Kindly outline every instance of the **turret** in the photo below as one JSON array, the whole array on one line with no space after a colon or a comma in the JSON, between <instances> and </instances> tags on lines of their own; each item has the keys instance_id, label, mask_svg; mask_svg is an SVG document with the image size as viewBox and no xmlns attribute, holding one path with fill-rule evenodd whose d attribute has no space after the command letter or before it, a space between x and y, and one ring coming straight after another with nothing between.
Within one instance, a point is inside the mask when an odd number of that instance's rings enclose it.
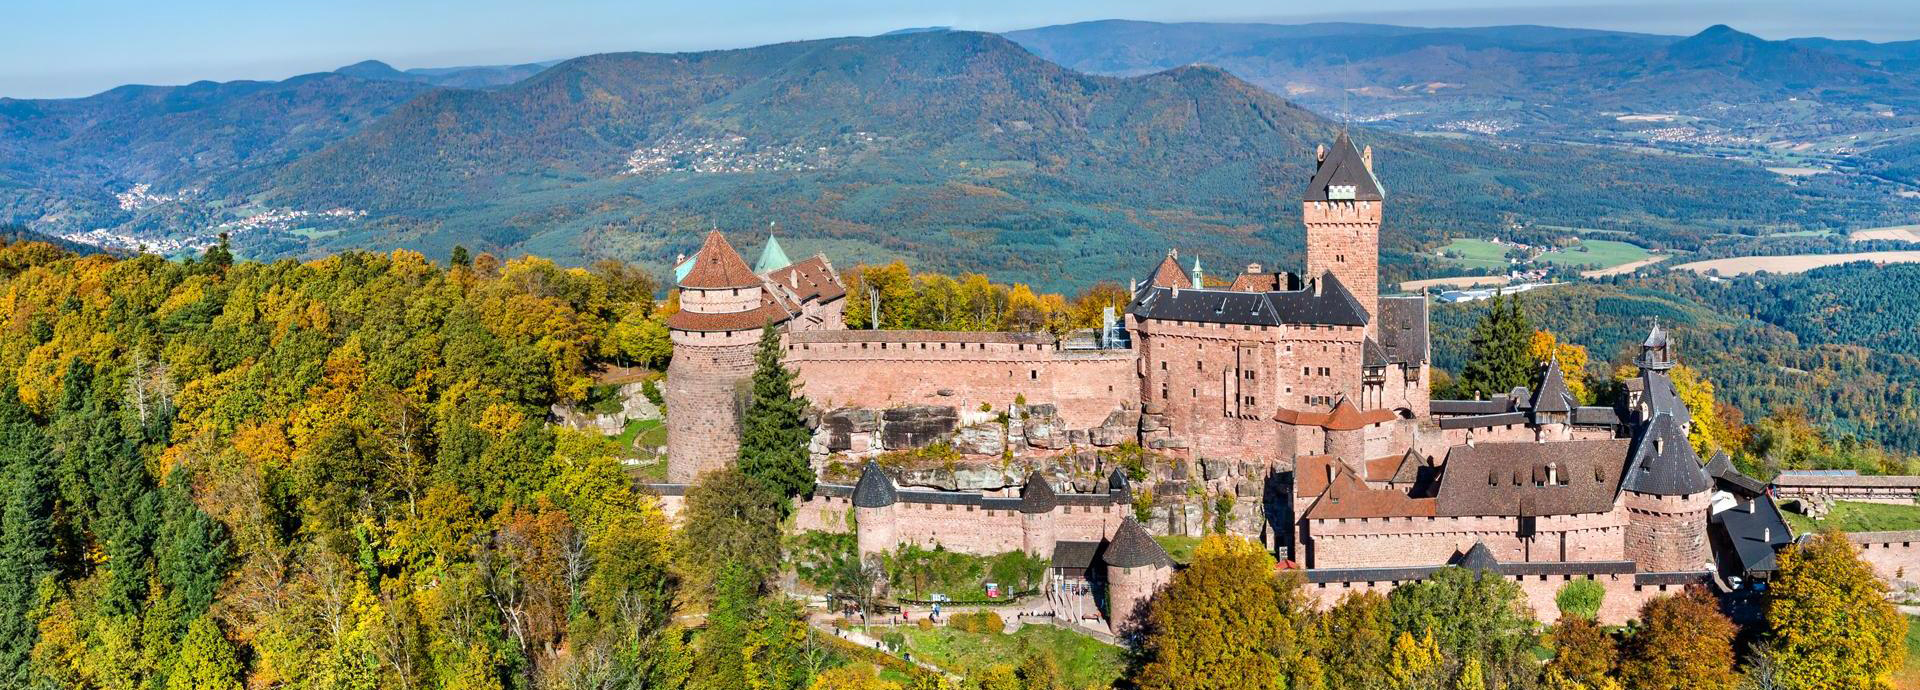
<instances>
[{"instance_id":1,"label":"turret","mask_svg":"<svg viewBox=\"0 0 1920 690\"><path fill-rule=\"evenodd\" d=\"M1145 611L1145 605L1158 590L1170 581L1173 569L1173 561L1166 552L1132 516L1124 518L1112 537L1099 554L1107 584L1109 616L1112 631L1118 636L1133 628Z\"/></svg>"},{"instance_id":2,"label":"turret","mask_svg":"<svg viewBox=\"0 0 1920 690\"><path fill-rule=\"evenodd\" d=\"M897 490L892 480L876 462L869 460L864 467L853 492L852 501L854 507L858 550L861 557L885 552L893 548L896 537L894 506L898 499Z\"/></svg>"},{"instance_id":3,"label":"turret","mask_svg":"<svg viewBox=\"0 0 1920 690\"><path fill-rule=\"evenodd\" d=\"M1670 335L1656 322L1646 339L1641 346L1641 351L1635 360L1635 364L1644 371L1665 371L1671 369L1675 363L1673 348Z\"/></svg>"},{"instance_id":4,"label":"turret","mask_svg":"<svg viewBox=\"0 0 1920 690\"><path fill-rule=\"evenodd\" d=\"M1058 504L1058 496L1037 469L1029 474L1020 496L1021 501L1020 508L1023 532L1023 550L1031 555L1051 557L1057 541L1054 525L1054 511Z\"/></svg>"},{"instance_id":5,"label":"turret","mask_svg":"<svg viewBox=\"0 0 1920 690\"><path fill-rule=\"evenodd\" d=\"M1567 386L1556 355L1549 359L1540 384L1531 401L1530 412L1533 424L1537 427L1537 441L1570 440L1571 415L1578 403Z\"/></svg>"},{"instance_id":6,"label":"turret","mask_svg":"<svg viewBox=\"0 0 1920 690\"><path fill-rule=\"evenodd\" d=\"M1698 571L1706 568L1711 556L1705 539L1713 484L1676 417L1663 410L1643 425L1636 439L1622 486L1624 503L1629 512L1626 553L1641 571L1654 572Z\"/></svg>"},{"instance_id":7,"label":"turret","mask_svg":"<svg viewBox=\"0 0 1920 690\"><path fill-rule=\"evenodd\" d=\"M1378 250L1384 192L1373 171L1370 150L1362 154L1342 131L1331 149L1321 149L1317 155L1317 168L1303 199L1303 218L1306 228L1307 276L1335 275L1368 312L1368 333L1378 338L1379 304Z\"/></svg>"}]
</instances>

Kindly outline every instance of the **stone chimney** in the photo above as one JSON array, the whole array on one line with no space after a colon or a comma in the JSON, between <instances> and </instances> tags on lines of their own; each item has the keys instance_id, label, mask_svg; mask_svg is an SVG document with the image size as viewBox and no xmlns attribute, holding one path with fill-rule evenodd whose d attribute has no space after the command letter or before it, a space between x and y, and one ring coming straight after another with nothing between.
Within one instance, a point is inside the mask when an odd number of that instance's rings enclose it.
<instances>
[{"instance_id":1,"label":"stone chimney","mask_svg":"<svg viewBox=\"0 0 1920 690\"><path fill-rule=\"evenodd\" d=\"M1256 262L1247 264L1246 270L1245 272L1249 274L1257 274L1262 272L1262 265Z\"/></svg>"},{"instance_id":2,"label":"stone chimney","mask_svg":"<svg viewBox=\"0 0 1920 690\"><path fill-rule=\"evenodd\" d=\"M1362 150L1362 161L1365 168L1370 172L1373 170L1373 152L1371 146L1369 145Z\"/></svg>"},{"instance_id":3,"label":"stone chimney","mask_svg":"<svg viewBox=\"0 0 1920 690\"><path fill-rule=\"evenodd\" d=\"M1320 144L1316 146L1316 153L1315 155L1317 163L1323 163L1325 159L1327 151L1325 144Z\"/></svg>"},{"instance_id":4,"label":"stone chimney","mask_svg":"<svg viewBox=\"0 0 1920 690\"><path fill-rule=\"evenodd\" d=\"M1557 486L1558 484L1557 463L1549 463L1547 466L1547 483L1551 486Z\"/></svg>"}]
</instances>

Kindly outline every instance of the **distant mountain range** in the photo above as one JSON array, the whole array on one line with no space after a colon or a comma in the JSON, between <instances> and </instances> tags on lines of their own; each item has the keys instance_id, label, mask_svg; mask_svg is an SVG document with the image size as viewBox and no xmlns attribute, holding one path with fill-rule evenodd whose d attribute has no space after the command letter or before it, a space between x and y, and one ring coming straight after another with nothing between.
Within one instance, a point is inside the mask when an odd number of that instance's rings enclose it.
<instances>
[{"instance_id":1,"label":"distant mountain range","mask_svg":"<svg viewBox=\"0 0 1920 690\"><path fill-rule=\"evenodd\" d=\"M744 231L777 222L792 247L829 250L841 262L908 257L932 268L994 271L1000 277L1065 288L1138 270L1146 258L1177 244L1222 267L1298 251L1297 197L1317 145L1341 126L1219 67L1186 65L1168 40L1113 36L1133 48L1096 48L1098 31L1240 31L1248 45L1322 44L1344 35L1416 44L1432 31L1358 25L1292 27L1296 35L1255 39L1267 26L1114 24L1019 31L1011 37L1073 67L1130 76L1092 76L1043 59L1000 36L938 29L700 53L596 55L540 65L400 71L374 61L282 81L123 88L79 100L0 100L0 223L12 218L40 232L166 250L194 246L223 231L254 256L304 255L347 247L412 247L440 256L454 244L509 254L533 252L571 261L610 255L660 267L710 225ZM1788 181L1751 163L1504 138L1355 131L1356 140L1375 146L1391 201L1389 251L1402 262L1446 233L1498 233L1518 222L1632 230L1651 243L1689 246L1714 233L1893 222L1913 217L1886 189L1835 175ZM1745 39L1686 42L1628 34L1519 27L1493 30L1510 43L1563 44L1739 65L1752 74L1788 75L1874 51L1899 53L1890 43L1835 49L1740 47ZM1360 39L1349 39L1348 57L1367 55ZM1497 66L1491 47L1474 59Z\"/></svg>"}]
</instances>

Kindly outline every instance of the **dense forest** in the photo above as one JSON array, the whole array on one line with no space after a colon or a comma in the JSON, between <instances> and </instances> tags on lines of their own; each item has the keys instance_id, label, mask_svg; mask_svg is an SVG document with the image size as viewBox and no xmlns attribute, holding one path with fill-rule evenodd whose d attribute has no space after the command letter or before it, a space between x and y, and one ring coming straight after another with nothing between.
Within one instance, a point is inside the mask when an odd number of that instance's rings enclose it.
<instances>
[{"instance_id":1,"label":"dense forest","mask_svg":"<svg viewBox=\"0 0 1920 690\"><path fill-rule=\"evenodd\" d=\"M1878 445L1901 454L1920 452L1920 356L1912 350L1916 313L1898 306L1895 294L1909 290L1916 267L1843 266L1795 276L1772 276L1716 282L1681 272L1562 286L1520 294L1519 301L1531 324L1593 353L1587 375L1604 382L1633 357L1634 349L1656 321L1670 329L1678 343L1678 357L1712 385L1734 426L1765 421L1793 428L1793 437L1819 439L1836 452L1849 447L1874 456ZM1467 365L1473 328L1486 312L1485 302L1434 306L1434 358L1439 368L1458 374ZM1864 461L1842 463L1870 467L1883 463Z\"/></svg>"}]
</instances>

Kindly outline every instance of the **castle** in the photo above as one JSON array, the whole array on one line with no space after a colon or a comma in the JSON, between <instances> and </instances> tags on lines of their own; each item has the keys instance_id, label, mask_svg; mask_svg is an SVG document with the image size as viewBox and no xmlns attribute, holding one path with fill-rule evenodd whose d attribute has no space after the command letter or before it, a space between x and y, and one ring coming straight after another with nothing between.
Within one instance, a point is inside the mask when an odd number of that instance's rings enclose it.
<instances>
[{"instance_id":1,"label":"castle","mask_svg":"<svg viewBox=\"0 0 1920 690\"><path fill-rule=\"evenodd\" d=\"M1378 249L1385 197L1371 154L1341 134L1331 148L1321 147L1305 196L1306 272L1298 275L1249 265L1225 287L1209 286L1197 259L1188 270L1171 250L1145 278L1133 280L1123 323L1079 338L1010 333L847 330L843 322L845 285L823 255L791 263L773 240L752 269L717 231L675 267L682 309L668 320L675 351L668 375L669 481L682 484L735 459L744 386L762 326L781 328L785 358L820 415L813 450L823 469L831 459L866 460L852 485L824 480L799 510L804 529L855 529L863 555L915 542L984 555L1017 549L1053 558L1056 591L1103 592L1104 621L1117 630L1171 574L1173 563L1134 515L1128 478L1113 467L1080 467L1074 450L1136 444L1180 461L1191 484L1248 508L1232 530L1260 539L1303 573L1323 604L1348 591L1393 588L1451 563L1515 579L1542 618L1552 619L1557 588L1573 578L1600 580L1610 593L1601 619L1621 623L1647 596L1716 578L1760 578L1789 533L1769 501L1754 501L1753 482L1724 465L1710 472L1687 439L1691 420L1668 375L1677 348L1657 325L1644 343L1627 401L1618 407L1581 406L1569 393L1557 361L1545 365L1535 390L1518 389L1488 400L1432 400L1427 298L1379 296ZM1065 462L1073 471L961 482L885 470L872 457L940 440L976 456Z\"/></svg>"}]
</instances>

